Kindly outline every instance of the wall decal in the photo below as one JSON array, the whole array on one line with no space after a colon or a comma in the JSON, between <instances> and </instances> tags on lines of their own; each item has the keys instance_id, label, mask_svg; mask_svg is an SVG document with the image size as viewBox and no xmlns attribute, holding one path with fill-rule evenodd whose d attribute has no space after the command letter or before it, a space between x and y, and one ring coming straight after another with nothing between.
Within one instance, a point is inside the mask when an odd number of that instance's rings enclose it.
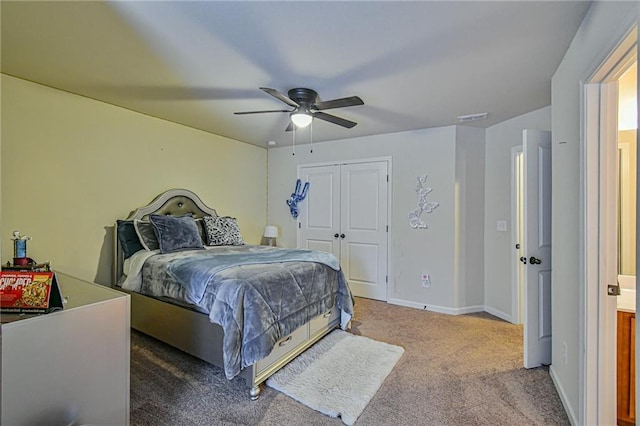
<instances>
[{"instance_id":1,"label":"wall decal","mask_svg":"<svg viewBox=\"0 0 640 426\"><path fill-rule=\"evenodd\" d=\"M305 183L303 188L301 189L302 184L300 179L297 179L295 190L291 195L290 199L285 201L289 207L291 215L296 220L298 216L298 211L297 204L302 201L306 197L309 187L309 182Z\"/></svg>"},{"instance_id":2,"label":"wall decal","mask_svg":"<svg viewBox=\"0 0 640 426\"><path fill-rule=\"evenodd\" d=\"M428 227L426 223L420 218L423 213L431 213L439 206L439 202L428 202L427 199L428 194L432 191L432 188L423 186L426 182L428 176L427 174L417 177L417 179L415 191L418 195L417 209L410 211L408 215L410 226L415 229L427 229Z\"/></svg>"}]
</instances>

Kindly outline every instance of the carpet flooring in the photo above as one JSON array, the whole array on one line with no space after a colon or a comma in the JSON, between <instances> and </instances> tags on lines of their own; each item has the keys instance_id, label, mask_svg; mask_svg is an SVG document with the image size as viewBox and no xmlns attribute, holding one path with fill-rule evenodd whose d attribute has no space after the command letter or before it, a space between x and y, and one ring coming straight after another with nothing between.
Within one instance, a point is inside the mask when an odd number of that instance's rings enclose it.
<instances>
[{"instance_id":1,"label":"carpet flooring","mask_svg":"<svg viewBox=\"0 0 640 426\"><path fill-rule=\"evenodd\" d=\"M522 327L513 325L485 313L453 316L407 308L357 297L352 333L403 347L405 352L355 424L371 426L384 425L570 425L546 367L527 370L522 367ZM226 380L222 370L137 332L131 332L131 425L138 425L342 425L341 420L327 417L266 386L257 401L250 401L243 379Z\"/></svg>"}]
</instances>

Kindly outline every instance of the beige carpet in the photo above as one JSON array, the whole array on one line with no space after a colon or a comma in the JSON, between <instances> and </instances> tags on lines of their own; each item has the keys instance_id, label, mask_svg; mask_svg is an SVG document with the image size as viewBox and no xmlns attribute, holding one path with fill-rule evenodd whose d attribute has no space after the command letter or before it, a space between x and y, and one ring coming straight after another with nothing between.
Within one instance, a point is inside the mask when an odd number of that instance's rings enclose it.
<instances>
[{"instance_id":1,"label":"beige carpet","mask_svg":"<svg viewBox=\"0 0 640 426\"><path fill-rule=\"evenodd\" d=\"M451 316L395 306L365 299L357 299L353 333L403 347L405 352L355 424L371 426L382 425L565 425L569 423L546 368L526 370L522 366L522 329L487 314ZM251 402L242 379L227 381L221 370L136 332L132 332L131 381L131 425L342 425L341 420L329 418L266 386L258 401Z\"/></svg>"}]
</instances>

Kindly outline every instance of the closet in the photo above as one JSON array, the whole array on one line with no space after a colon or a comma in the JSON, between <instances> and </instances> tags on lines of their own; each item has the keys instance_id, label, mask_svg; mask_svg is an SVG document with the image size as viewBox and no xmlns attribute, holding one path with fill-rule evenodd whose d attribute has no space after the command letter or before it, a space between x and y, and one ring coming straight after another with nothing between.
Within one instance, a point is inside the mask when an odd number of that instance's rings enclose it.
<instances>
[{"instance_id":1,"label":"closet","mask_svg":"<svg viewBox=\"0 0 640 426\"><path fill-rule=\"evenodd\" d=\"M342 269L354 295L387 301L388 269L388 235L389 179L390 159L322 165L298 165L298 177L304 182L310 182L309 190L298 217L297 247L331 252L339 259Z\"/></svg>"}]
</instances>

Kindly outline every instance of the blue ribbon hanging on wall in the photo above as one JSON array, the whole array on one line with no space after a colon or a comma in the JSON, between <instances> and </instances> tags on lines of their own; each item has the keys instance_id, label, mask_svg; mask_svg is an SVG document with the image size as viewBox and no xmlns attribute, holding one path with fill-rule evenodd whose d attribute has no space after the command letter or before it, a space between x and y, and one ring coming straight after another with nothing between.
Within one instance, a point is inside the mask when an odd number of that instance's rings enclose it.
<instances>
[{"instance_id":1,"label":"blue ribbon hanging on wall","mask_svg":"<svg viewBox=\"0 0 640 426\"><path fill-rule=\"evenodd\" d=\"M302 188L302 183L300 179L297 179L296 184L295 191L291 195L290 199L286 200L286 202L290 209L291 214L294 219L297 219L298 215L298 206L297 208L298 203L305 199L309 188L309 182L306 182Z\"/></svg>"}]
</instances>

